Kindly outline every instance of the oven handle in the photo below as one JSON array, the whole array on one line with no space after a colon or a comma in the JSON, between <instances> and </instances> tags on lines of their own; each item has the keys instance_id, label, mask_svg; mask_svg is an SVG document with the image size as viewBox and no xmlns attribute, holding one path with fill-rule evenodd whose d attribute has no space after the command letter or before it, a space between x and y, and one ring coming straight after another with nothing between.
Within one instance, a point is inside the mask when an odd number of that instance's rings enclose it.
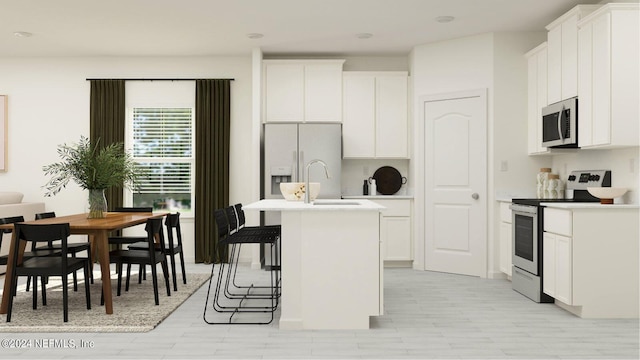
<instances>
[{"instance_id":1,"label":"oven handle","mask_svg":"<svg viewBox=\"0 0 640 360\"><path fill-rule=\"evenodd\" d=\"M515 212L530 214L537 214L538 212L538 207L536 206L525 205L515 204L511 204L509 208Z\"/></svg>"}]
</instances>

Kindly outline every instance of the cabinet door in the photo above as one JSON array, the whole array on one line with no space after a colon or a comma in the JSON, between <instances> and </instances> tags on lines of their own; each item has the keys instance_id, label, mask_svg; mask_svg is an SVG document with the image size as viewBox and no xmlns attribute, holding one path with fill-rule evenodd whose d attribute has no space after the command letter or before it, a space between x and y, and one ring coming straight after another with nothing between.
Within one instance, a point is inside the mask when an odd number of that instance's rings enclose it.
<instances>
[{"instance_id":1,"label":"cabinet door","mask_svg":"<svg viewBox=\"0 0 640 360\"><path fill-rule=\"evenodd\" d=\"M381 158L408 158L408 118L407 114L408 86L408 80L406 76L383 76L376 76L376 157Z\"/></svg>"},{"instance_id":2,"label":"cabinet door","mask_svg":"<svg viewBox=\"0 0 640 360\"><path fill-rule=\"evenodd\" d=\"M555 235L555 298L567 304L572 305L572 238L559 235ZM545 257L544 262L548 261Z\"/></svg>"},{"instance_id":3,"label":"cabinet door","mask_svg":"<svg viewBox=\"0 0 640 360\"><path fill-rule=\"evenodd\" d=\"M411 248L410 237L411 222L409 217L384 217L383 215L381 223L381 236L383 237L384 251L384 260L411 260Z\"/></svg>"},{"instance_id":4,"label":"cabinet door","mask_svg":"<svg viewBox=\"0 0 640 360\"><path fill-rule=\"evenodd\" d=\"M375 157L375 76L371 75L349 75L345 74L343 78L343 126L342 130L343 148L343 157L348 158L371 158Z\"/></svg>"},{"instance_id":5,"label":"cabinet door","mask_svg":"<svg viewBox=\"0 0 640 360\"><path fill-rule=\"evenodd\" d=\"M342 114L342 64L306 64L304 68L304 110L306 122L340 122Z\"/></svg>"},{"instance_id":6,"label":"cabinet door","mask_svg":"<svg viewBox=\"0 0 640 360\"><path fill-rule=\"evenodd\" d=\"M564 21L561 27L562 28L561 41L561 99L566 99L577 96L577 88L578 84L577 71L577 63L578 45L577 30L578 14L575 14Z\"/></svg>"},{"instance_id":7,"label":"cabinet door","mask_svg":"<svg viewBox=\"0 0 640 360\"><path fill-rule=\"evenodd\" d=\"M578 132L578 136L579 146L584 147L592 145L592 107L593 103L592 92L592 70L593 66L592 61L592 24L587 24L578 30L578 49L579 53L578 60L578 76L580 80L579 84L578 95L579 99L578 104L579 123Z\"/></svg>"},{"instance_id":8,"label":"cabinet door","mask_svg":"<svg viewBox=\"0 0 640 360\"><path fill-rule=\"evenodd\" d=\"M556 235L544 231L543 236L543 275L543 292L548 295L555 298L556 296Z\"/></svg>"},{"instance_id":9,"label":"cabinet door","mask_svg":"<svg viewBox=\"0 0 640 360\"><path fill-rule=\"evenodd\" d=\"M593 22L592 44L593 48L592 62L593 68L592 86L593 92L593 105L592 114L593 118L592 129L592 145L602 145L609 144L611 139L610 135L611 123L610 115L611 111L611 61L610 56L611 52L610 29L610 14L605 14Z\"/></svg>"},{"instance_id":10,"label":"cabinet door","mask_svg":"<svg viewBox=\"0 0 640 360\"><path fill-rule=\"evenodd\" d=\"M500 270L510 276L512 276L512 224L503 222L500 222Z\"/></svg>"},{"instance_id":11,"label":"cabinet door","mask_svg":"<svg viewBox=\"0 0 640 360\"><path fill-rule=\"evenodd\" d=\"M562 100L561 95L562 86L561 82L562 70L562 26L557 26L548 32L548 80L548 100L550 104L557 102Z\"/></svg>"},{"instance_id":12,"label":"cabinet door","mask_svg":"<svg viewBox=\"0 0 640 360\"><path fill-rule=\"evenodd\" d=\"M528 59L528 126L528 148L528 154L535 154L539 145L537 144L538 138L538 132L537 128L539 124L538 119L538 102L537 98L538 94L538 59L535 54Z\"/></svg>"},{"instance_id":13,"label":"cabinet door","mask_svg":"<svg viewBox=\"0 0 640 360\"><path fill-rule=\"evenodd\" d=\"M265 68L265 122L302 122L304 119L304 66L301 64L268 64Z\"/></svg>"}]
</instances>

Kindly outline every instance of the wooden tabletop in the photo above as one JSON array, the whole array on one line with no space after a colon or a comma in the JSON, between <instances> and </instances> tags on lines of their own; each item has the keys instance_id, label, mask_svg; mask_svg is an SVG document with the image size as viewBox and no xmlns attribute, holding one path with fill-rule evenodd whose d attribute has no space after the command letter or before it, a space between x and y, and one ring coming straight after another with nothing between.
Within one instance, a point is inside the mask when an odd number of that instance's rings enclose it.
<instances>
[{"instance_id":1,"label":"wooden tabletop","mask_svg":"<svg viewBox=\"0 0 640 360\"><path fill-rule=\"evenodd\" d=\"M73 233L91 230L102 230L111 231L120 229L144 223L150 218L161 218L167 214L162 213L154 214L150 217L148 213L107 212L105 218L95 218L91 219L87 218L88 214L78 214L22 222L28 224L50 224L69 223L72 234ZM13 229L13 224L2 224L0 229Z\"/></svg>"}]
</instances>

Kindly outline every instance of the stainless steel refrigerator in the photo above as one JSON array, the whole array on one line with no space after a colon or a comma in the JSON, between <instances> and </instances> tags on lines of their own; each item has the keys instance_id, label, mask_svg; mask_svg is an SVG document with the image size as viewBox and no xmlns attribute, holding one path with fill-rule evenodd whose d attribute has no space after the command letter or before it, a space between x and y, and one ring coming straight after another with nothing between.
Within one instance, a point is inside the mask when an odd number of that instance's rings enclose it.
<instances>
[{"instance_id":1,"label":"stainless steel refrigerator","mask_svg":"<svg viewBox=\"0 0 640 360\"><path fill-rule=\"evenodd\" d=\"M304 182L306 178L306 166L311 160L318 159L322 160L327 164L331 178L327 179L323 167L319 164L312 165L310 169L310 181L322 183L318 198L340 199L341 195L341 124L285 124L280 123L276 124L264 124L264 131L263 153L264 157L263 170L263 195L265 199L278 199L283 198L278 185L282 182ZM280 224L279 213L267 212L265 216L265 224Z\"/></svg>"}]
</instances>

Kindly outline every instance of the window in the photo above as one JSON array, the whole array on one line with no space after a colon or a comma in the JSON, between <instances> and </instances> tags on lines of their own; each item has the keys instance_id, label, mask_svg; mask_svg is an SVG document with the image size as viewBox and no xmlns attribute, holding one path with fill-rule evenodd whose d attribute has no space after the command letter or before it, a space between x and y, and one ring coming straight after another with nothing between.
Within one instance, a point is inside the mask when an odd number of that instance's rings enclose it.
<instances>
[{"instance_id":1,"label":"window","mask_svg":"<svg viewBox=\"0 0 640 360\"><path fill-rule=\"evenodd\" d=\"M195 81L126 81L125 90L127 114L125 145L135 160L146 172L146 176L142 179L138 191L124 191L124 206L149 206L159 211L178 211L186 217L192 217L194 209L195 159L194 144L195 122Z\"/></svg>"},{"instance_id":2,"label":"window","mask_svg":"<svg viewBox=\"0 0 640 360\"><path fill-rule=\"evenodd\" d=\"M133 158L145 171L145 175L140 179L139 190L132 193L132 200L133 206L151 206L156 210L191 212L193 199L194 151L194 123L193 119L194 109L190 107L133 107L131 111L130 140Z\"/></svg>"}]
</instances>

